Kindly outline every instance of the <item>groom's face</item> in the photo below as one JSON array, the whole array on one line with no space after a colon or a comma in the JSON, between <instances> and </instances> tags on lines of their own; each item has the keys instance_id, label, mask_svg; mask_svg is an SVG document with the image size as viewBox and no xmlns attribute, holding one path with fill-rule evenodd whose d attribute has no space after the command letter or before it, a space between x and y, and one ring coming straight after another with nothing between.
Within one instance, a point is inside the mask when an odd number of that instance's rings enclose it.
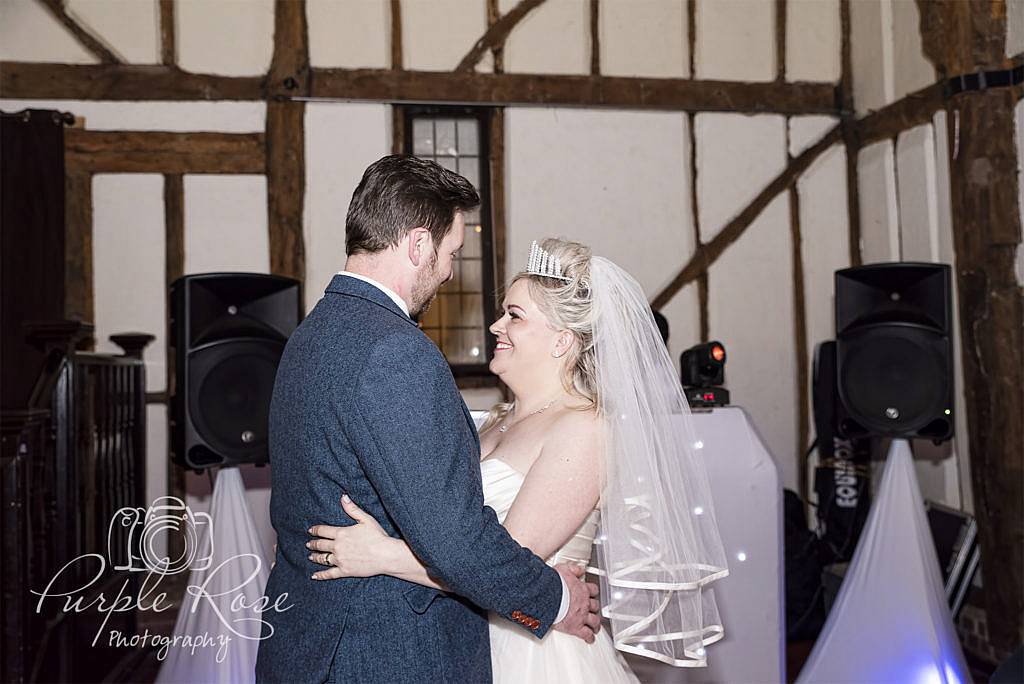
<instances>
[{"instance_id":1,"label":"groom's face","mask_svg":"<svg viewBox=\"0 0 1024 684\"><path fill-rule=\"evenodd\" d=\"M453 274L453 263L464 242L465 223L462 212L456 212L451 228L438 246L436 252L427 261L421 269L414 289L411 315L417 316L428 310L440 287L451 279Z\"/></svg>"}]
</instances>

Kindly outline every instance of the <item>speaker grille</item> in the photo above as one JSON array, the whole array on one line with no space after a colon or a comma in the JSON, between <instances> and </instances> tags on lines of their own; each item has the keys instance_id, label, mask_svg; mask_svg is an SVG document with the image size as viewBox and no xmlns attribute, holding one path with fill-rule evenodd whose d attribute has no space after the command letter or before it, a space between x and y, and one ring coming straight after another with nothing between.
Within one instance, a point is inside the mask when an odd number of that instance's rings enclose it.
<instances>
[{"instance_id":1,"label":"speaker grille","mask_svg":"<svg viewBox=\"0 0 1024 684\"><path fill-rule=\"evenodd\" d=\"M211 457L210 450L229 459L264 463L267 459L267 442L269 405L283 344L273 340L225 340L194 351L190 359L190 384L196 389L190 395L190 411L197 435L210 449L189 456L202 463Z\"/></svg>"},{"instance_id":2,"label":"speaker grille","mask_svg":"<svg viewBox=\"0 0 1024 684\"><path fill-rule=\"evenodd\" d=\"M943 414L949 394L948 375L945 371L947 339L930 331L907 326L886 326L860 329L839 342L839 376L842 400L851 418L872 433L893 435L910 433L920 430ZM858 433L856 423L844 426L846 433Z\"/></svg>"}]
</instances>

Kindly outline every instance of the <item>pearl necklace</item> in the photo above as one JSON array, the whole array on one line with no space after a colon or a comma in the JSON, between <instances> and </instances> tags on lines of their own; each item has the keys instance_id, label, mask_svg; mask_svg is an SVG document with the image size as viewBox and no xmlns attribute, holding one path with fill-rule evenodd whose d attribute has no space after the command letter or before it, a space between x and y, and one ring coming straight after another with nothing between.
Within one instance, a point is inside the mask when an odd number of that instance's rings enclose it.
<instances>
[{"instance_id":1,"label":"pearl necklace","mask_svg":"<svg viewBox=\"0 0 1024 684\"><path fill-rule=\"evenodd\" d=\"M520 421L525 420L533 415L539 414L543 412L552 406L558 399L557 397L546 404L541 408L531 413ZM504 423L498 427L499 432L504 433L511 427L508 423Z\"/></svg>"}]
</instances>

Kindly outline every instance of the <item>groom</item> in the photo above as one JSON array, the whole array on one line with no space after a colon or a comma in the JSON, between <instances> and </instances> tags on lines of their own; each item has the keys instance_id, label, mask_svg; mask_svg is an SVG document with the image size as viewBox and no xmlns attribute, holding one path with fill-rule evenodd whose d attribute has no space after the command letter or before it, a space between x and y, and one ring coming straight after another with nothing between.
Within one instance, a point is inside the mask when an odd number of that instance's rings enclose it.
<instances>
[{"instance_id":1,"label":"groom","mask_svg":"<svg viewBox=\"0 0 1024 684\"><path fill-rule=\"evenodd\" d=\"M464 241L464 212L479 205L479 196L467 180L435 163L411 157L388 156L369 166L354 193L346 218L346 270L335 276L318 304L290 338L280 363L270 411L271 518L278 537L276 561L265 592L271 603L286 592L290 610L267 613L255 672L259 682L483 682L491 680L487 610L516 622L539 639L552 627L592 642L600 618L590 610L592 585L585 585L570 566L551 567L514 541L482 501L478 436L442 353L410 319L425 310L452 273L452 261ZM350 525L338 501L345 492L393 536L404 539L434 577L450 590L450 594L387 576L316 581L310 575L321 567L308 560L308 529L315 524Z\"/></svg>"}]
</instances>

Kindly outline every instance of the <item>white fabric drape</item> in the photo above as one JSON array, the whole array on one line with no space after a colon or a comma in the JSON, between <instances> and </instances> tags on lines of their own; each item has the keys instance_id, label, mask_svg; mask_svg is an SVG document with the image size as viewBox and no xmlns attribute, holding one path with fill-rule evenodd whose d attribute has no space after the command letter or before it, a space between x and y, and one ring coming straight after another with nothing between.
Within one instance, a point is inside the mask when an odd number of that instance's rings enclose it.
<instances>
[{"instance_id":1,"label":"white fabric drape","mask_svg":"<svg viewBox=\"0 0 1024 684\"><path fill-rule=\"evenodd\" d=\"M192 569L174 629L175 642L168 645L166 657L157 678L157 684L188 683L235 684L255 681L254 671L260 635L260 614L252 609L238 606L255 606L263 595L269 575L269 560L265 557L254 519L247 503L244 484L237 468L224 468L217 475L209 513L212 523L205 526L199 541L198 558L213 557L206 569Z\"/></svg>"},{"instance_id":2,"label":"white fabric drape","mask_svg":"<svg viewBox=\"0 0 1024 684\"><path fill-rule=\"evenodd\" d=\"M905 440L893 440L875 500L853 558L826 623L797 681L803 684L854 682L898 682L902 684L961 684L970 680L947 601L909 446Z\"/></svg>"}]
</instances>

